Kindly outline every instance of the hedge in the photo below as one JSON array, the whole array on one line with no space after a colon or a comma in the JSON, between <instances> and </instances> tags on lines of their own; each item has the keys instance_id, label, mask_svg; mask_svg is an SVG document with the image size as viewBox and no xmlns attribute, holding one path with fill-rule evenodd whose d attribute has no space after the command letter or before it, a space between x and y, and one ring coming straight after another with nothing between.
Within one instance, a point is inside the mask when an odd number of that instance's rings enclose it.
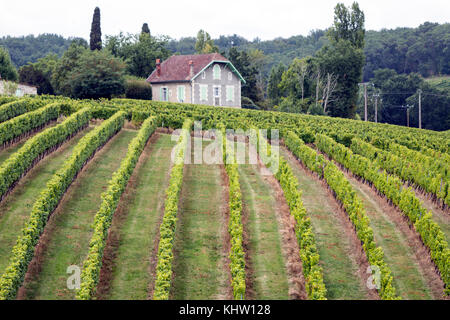
<instances>
[{"instance_id":1,"label":"hedge","mask_svg":"<svg viewBox=\"0 0 450 320\"><path fill-rule=\"evenodd\" d=\"M12 252L9 265L0 279L0 300L10 299L14 299L27 271L29 264L33 257L35 248L37 244L51 213L55 210L64 194L79 172L99 148L105 144L110 138L122 128L126 114L125 112L118 112L99 126L84 136L75 147L70 157L64 162L62 166L53 176L42 191L33 206L30 216L23 229Z\"/></svg>"},{"instance_id":2,"label":"hedge","mask_svg":"<svg viewBox=\"0 0 450 320\"><path fill-rule=\"evenodd\" d=\"M313 149L309 147L293 132L288 132L285 141L287 147L311 170L317 173L320 177L324 179L328 185L333 191L337 199L343 206L351 221L355 228L358 238L362 243L363 249L371 266L378 266L381 275L379 293L382 300L396 300L401 298L396 295L395 288L392 283L393 279L391 272L384 259L384 253L381 247L377 247L374 238L369 219L365 212L362 202L349 182L344 175L335 164L327 160Z\"/></svg>"},{"instance_id":3,"label":"hedge","mask_svg":"<svg viewBox=\"0 0 450 320\"><path fill-rule=\"evenodd\" d=\"M156 274L155 287L153 295L153 300L167 300L169 297L169 292L171 284L172 272L173 248L173 244L175 233L178 208L178 202L183 180L183 174L185 153L193 122L191 119L186 119L183 125L177 145L177 150L175 156L175 163L171 171L169 185L166 191L166 197L163 221L160 227L160 238L158 250L158 260L156 268Z\"/></svg>"},{"instance_id":4,"label":"hedge","mask_svg":"<svg viewBox=\"0 0 450 320\"><path fill-rule=\"evenodd\" d=\"M450 296L450 251L446 237L440 228L432 219L431 211L427 211L422 205L420 201L415 195L411 188L404 188L402 181L398 178L383 171L374 163L370 160L362 156L353 153L350 149L326 136L318 134L316 140L316 144L319 149L327 154L356 175L371 183L380 193L384 195L408 217L421 237L423 242L429 248L431 257L438 269L445 285L444 294Z\"/></svg>"},{"instance_id":5,"label":"hedge","mask_svg":"<svg viewBox=\"0 0 450 320\"><path fill-rule=\"evenodd\" d=\"M60 103L53 103L39 109L19 116L11 119L7 121L0 123L0 147L5 147L7 143L10 143L14 138L18 138L30 131L34 129L38 128L46 124L51 120L55 120L59 117L60 113Z\"/></svg>"},{"instance_id":6,"label":"hedge","mask_svg":"<svg viewBox=\"0 0 450 320\"><path fill-rule=\"evenodd\" d=\"M127 156L123 159L119 168L113 175L108 185L107 191L102 194L102 202L99 210L96 214L93 226L93 234L90 243L90 247L88 255L84 262L81 277L81 287L77 294L77 299L84 300L91 300L95 293L102 265L103 252L106 244L109 228L121 196L124 191L148 140L155 130L157 125L157 120L154 116L144 121L137 135L131 142L128 147Z\"/></svg>"},{"instance_id":7,"label":"hedge","mask_svg":"<svg viewBox=\"0 0 450 320\"><path fill-rule=\"evenodd\" d=\"M85 126L87 126L91 117L91 113L89 109L84 109L69 117L65 121L58 125L42 132L29 139L21 148L1 164L0 169L0 201L20 178L26 174L33 166L38 161L47 153L53 150ZM55 105L54 108L49 106L51 114L58 109L58 105Z\"/></svg>"}]
</instances>

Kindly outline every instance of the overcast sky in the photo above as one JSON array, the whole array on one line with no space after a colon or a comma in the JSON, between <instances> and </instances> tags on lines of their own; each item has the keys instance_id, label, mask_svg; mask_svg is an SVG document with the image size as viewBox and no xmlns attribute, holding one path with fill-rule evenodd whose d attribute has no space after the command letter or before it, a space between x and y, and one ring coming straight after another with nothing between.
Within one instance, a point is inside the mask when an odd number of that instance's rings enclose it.
<instances>
[{"instance_id":1,"label":"overcast sky","mask_svg":"<svg viewBox=\"0 0 450 320\"><path fill-rule=\"evenodd\" d=\"M117 34L121 31L138 34L144 21L149 24L152 34L165 35L175 38L194 36L200 28L209 32L213 38L223 35L238 34L252 41L256 36L263 40L296 35L307 35L312 29L325 29L333 23L333 8L339 1L351 6L352 0L227 0L223 1L205 0L129 0L125 1L99 0L32 0L13 1L9 0L0 0L0 37L8 35L16 36L45 33L54 33L66 36L89 38L92 15L95 7L99 5L101 12L101 26L103 35ZM367 30L380 30L381 28L416 27L426 21L442 23L450 22L450 0L358 0L365 14Z\"/></svg>"}]
</instances>

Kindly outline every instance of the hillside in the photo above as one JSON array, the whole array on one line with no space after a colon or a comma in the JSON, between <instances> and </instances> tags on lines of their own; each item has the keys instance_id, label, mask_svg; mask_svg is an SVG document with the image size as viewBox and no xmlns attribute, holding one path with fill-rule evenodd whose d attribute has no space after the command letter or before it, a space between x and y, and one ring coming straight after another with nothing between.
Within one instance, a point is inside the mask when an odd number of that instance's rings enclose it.
<instances>
[{"instance_id":1,"label":"hillside","mask_svg":"<svg viewBox=\"0 0 450 320\"><path fill-rule=\"evenodd\" d=\"M438 24L427 22L416 28L400 28L388 30L374 31L366 31L366 44L365 48L366 62L364 73L364 79L369 80L373 75L374 70L385 68L393 69L400 73L419 72L424 78L444 74L450 74L450 55L448 34L450 34L450 23ZM280 62L288 65L296 57L300 58L314 54L327 43L326 30L312 30L308 36L299 35L286 38L277 38L272 40L262 41L257 38L250 41L238 35L222 36L213 40L221 52L227 52L232 45L241 50L258 49L263 51L267 58L263 67L263 74L268 75L272 67ZM8 49L15 65L19 67L29 62L34 62L50 53L55 53L60 56L67 48L74 39L67 39L55 34L46 34L37 36L30 35L25 37L6 37L0 38L0 45ZM187 54L194 54L196 37L186 37L178 40L174 39L168 42L167 47L172 53Z\"/></svg>"},{"instance_id":2,"label":"hillside","mask_svg":"<svg viewBox=\"0 0 450 320\"><path fill-rule=\"evenodd\" d=\"M450 152L449 138L432 131L338 118L153 101L118 99L95 101L42 96L0 103L0 284L0 300L226 300L443 300L450 296L450 251L448 245L450 234ZM203 132L194 125L194 120L201 122Z\"/></svg>"},{"instance_id":3,"label":"hillside","mask_svg":"<svg viewBox=\"0 0 450 320\"><path fill-rule=\"evenodd\" d=\"M0 46L7 48L10 54L12 61L17 68L21 66L25 65L29 62L33 63L49 54L56 54L60 56L65 52L74 38L65 38L56 34L42 34L37 36L31 35L20 37L12 37L8 36L0 38Z\"/></svg>"}]
</instances>

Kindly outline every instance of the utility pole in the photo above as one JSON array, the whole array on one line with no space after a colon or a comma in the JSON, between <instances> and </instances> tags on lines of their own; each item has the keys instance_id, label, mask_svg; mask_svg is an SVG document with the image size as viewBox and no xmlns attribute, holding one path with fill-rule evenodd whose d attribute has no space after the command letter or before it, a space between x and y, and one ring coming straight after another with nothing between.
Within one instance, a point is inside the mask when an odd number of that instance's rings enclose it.
<instances>
[{"instance_id":1,"label":"utility pole","mask_svg":"<svg viewBox=\"0 0 450 320\"><path fill-rule=\"evenodd\" d=\"M365 107L365 122L369 121L368 120L368 116L367 103L367 83L364 83L364 91Z\"/></svg>"},{"instance_id":2,"label":"utility pole","mask_svg":"<svg viewBox=\"0 0 450 320\"><path fill-rule=\"evenodd\" d=\"M422 90L420 89L418 90L419 96L419 129L422 129L422 121L421 104Z\"/></svg>"},{"instance_id":3,"label":"utility pole","mask_svg":"<svg viewBox=\"0 0 450 320\"><path fill-rule=\"evenodd\" d=\"M407 127L409 127L410 126L409 119L410 110L408 106L407 109Z\"/></svg>"},{"instance_id":4,"label":"utility pole","mask_svg":"<svg viewBox=\"0 0 450 320\"><path fill-rule=\"evenodd\" d=\"M378 119L377 120L378 116L377 118L378 110L378 99L380 95L377 92L375 95L374 93L375 103L375 123L379 122L377 121Z\"/></svg>"}]
</instances>

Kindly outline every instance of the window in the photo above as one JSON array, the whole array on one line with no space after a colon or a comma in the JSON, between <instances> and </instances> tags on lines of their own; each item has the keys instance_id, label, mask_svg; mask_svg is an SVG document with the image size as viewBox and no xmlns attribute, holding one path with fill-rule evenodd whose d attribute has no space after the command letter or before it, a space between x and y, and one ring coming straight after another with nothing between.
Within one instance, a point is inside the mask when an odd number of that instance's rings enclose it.
<instances>
[{"instance_id":1,"label":"window","mask_svg":"<svg viewBox=\"0 0 450 320\"><path fill-rule=\"evenodd\" d=\"M219 86L215 86L214 89L214 95L215 97L219 97L220 95L220 88Z\"/></svg>"},{"instance_id":2,"label":"window","mask_svg":"<svg viewBox=\"0 0 450 320\"><path fill-rule=\"evenodd\" d=\"M169 91L167 87L163 87L161 88L160 89L160 101L168 101L169 99Z\"/></svg>"},{"instance_id":3,"label":"window","mask_svg":"<svg viewBox=\"0 0 450 320\"><path fill-rule=\"evenodd\" d=\"M213 71L213 79L216 80L220 80L221 78L221 70L219 65L217 63L215 66L214 64Z\"/></svg>"},{"instance_id":4,"label":"window","mask_svg":"<svg viewBox=\"0 0 450 320\"><path fill-rule=\"evenodd\" d=\"M204 70L202 73L202 79L206 79L206 73Z\"/></svg>"},{"instance_id":5,"label":"window","mask_svg":"<svg viewBox=\"0 0 450 320\"><path fill-rule=\"evenodd\" d=\"M234 100L234 86L227 86L226 97L227 101L233 102Z\"/></svg>"},{"instance_id":6,"label":"window","mask_svg":"<svg viewBox=\"0 0 450 320\"><path fill-rule=\"evenodd\" d=\"M207 89L208 91L208 85L200 85L200 100L203 101L207 101L208 99L208 94Z\"/></svg>"},{"instance_id":7,"label":"window","mask_svg":"<svg viewBox=\"0 0 450 320\"><path fill-rule=\"evenodd\" d=\"M231 81L232 79L232 72L228 72L228 80Z\"/></svg>"},{"instance_id":8,"label":"window","mask_svg":"<svg viewBox=\"0 0 450 320\"><path fill-rule=\"evenodd\" d=\"M185 100L185 86L178 86L177 89L177 94L178 102L184 102Z\"/></svg>"},{"instance_id":9,"label":"window","mask_svg":"<svg viewBox=\"0 0 450 320\"><path fill-rule=\"evenodd\" d=\"M221 104L221 90L220 86L214 86L213 89L214 105L216 106L220 106Z\"/></svg>"}]
</instances>

